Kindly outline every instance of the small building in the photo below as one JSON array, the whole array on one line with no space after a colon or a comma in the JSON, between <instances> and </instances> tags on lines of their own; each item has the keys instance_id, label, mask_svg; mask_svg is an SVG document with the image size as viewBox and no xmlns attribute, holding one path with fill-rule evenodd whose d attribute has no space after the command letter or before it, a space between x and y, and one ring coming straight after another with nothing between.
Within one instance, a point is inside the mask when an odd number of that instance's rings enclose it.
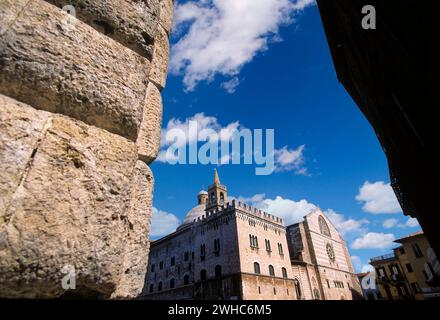
<instances>
[{"instance_id":1,"label":"small building","mask_svg":"<svg viewBox=\"0 0 440 320\"><path fill-rule=\"evenodd\" d=\"M440 298L440 264L426 237L422 231L419 231L394 241L402 245L393 249L393 253L371 259L370 264L375 268L376 276L376 282L383 298L391 300L412 299L420 300Z\"/></svg>"}]
</instances>

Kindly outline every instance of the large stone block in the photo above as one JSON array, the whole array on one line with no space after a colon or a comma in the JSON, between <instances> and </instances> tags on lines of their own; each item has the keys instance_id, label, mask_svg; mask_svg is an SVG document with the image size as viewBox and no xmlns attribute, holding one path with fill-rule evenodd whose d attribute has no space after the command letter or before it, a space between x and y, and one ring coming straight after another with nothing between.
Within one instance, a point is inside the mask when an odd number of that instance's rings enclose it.
<instances>
[{"instance_id":1,"label":"large stone block","mask_svg":"<svg viewBox=\"0 0 440 320\"><path fill-rule=\"evenodd\" d=\"M0 297L50 298L65 295L72 295L107 298L118 292L117 296L133 297L142 289L143 281L137 281L146 271L147 240L151 210L152 175L147 166L137 159L137 148L135 143L119 136L70 118L35 109L0 94L0 169L2 173L0 191ZM62 286L62 279L66 276L65 271L75 269L76 289L65 291Z\"/></svg>"},{"instance_id":2,"label":"large stone block","mask_svg":"<svg viewBox=\"0 0 440 320\"><path fill-rule=\"evenodd\" d=\"M76 17L115 40L130 48L141 55L151 60L154 44L154 40L159 19L160 5L158 0L102 0L98 1L88 0L45 0L61 8L70 5L74 7ZM165 19L161 14L160 18Z\"/></svg>"},{"instance_id":3,"label":"large stone block","mask_svg":"<svg viewBox=\"0 0 440 320\"><path fill-rule=\"evenodd\" d=\"M145 277L147 265L149 249L149 244L148 237L152 215L152 197L154 181L152 173L148 165L141 161L137 161L132 181L132 187L130 203L127 212L127 218L130 224L130 231L125 244L124 260L121 278L116 291L112 294L112 298L130 298L139 296L141 294Z\"/></svg>"},{"instance_id":4,"label":"large stone block","mask_svg":"<svg viewBox=\"0 0 440 320\"><path fill-rule=\"evenodd\" d=\"M169 38L167 33L165 29L159 25L155 41L153 56L149 78L161 89L165 87L167 75L167 71L169 59L170 49L169 42Z\"/></svg>"},{"instance_id":5,"label":"large stone block","mask_svg":"<svg viewBox=\"0 0 440 320\"><path fill-rule=\"evenodd\" d=\"M160 0L160 23L164 28L168 34L170 34L173 26L173 20L174 4L174 0Z\"/></svg>"},{"instance_id":6,"label":"large stone block","mask_svg":"<svg viewBox=\"0 0 440 320\"><path fill-rule=\"evenodd\" d=\"M141 124L137 141L139 159L149 164L157 157L160 147L162 115L162 110L163 110L161 93L160 92L156 85L150 82L147 89L146 102L144 112L143 120Z\"/></svg>"},{"instance_id":7,"label":"large stone block","mask_svg":"<svg viewBox=\"0 0 440 320\"><path fill-rule=\"evenodd\" d=\"M57 7L40 0L33 0L27 5L7 28L0 39L0 92L39 109L64 114L136 141L140 124L142 118L149 72L149 61L131 50L105 36L81 21L72 18ZM10 6L17 6L6 1L0 1L0 12L8 11Z\"/></svg>"},{"instance_id":8,"label":"large stone block","mask_svg":"<svg viewBox=\"0 0 440 320\"><path fill-rule=\"evenodd\" d=\"M1 19L0 26L0 36L4 34L19 14L27 4L29 0L2 0L0 6L0 15Z\"/></svg>"}]
</instances>

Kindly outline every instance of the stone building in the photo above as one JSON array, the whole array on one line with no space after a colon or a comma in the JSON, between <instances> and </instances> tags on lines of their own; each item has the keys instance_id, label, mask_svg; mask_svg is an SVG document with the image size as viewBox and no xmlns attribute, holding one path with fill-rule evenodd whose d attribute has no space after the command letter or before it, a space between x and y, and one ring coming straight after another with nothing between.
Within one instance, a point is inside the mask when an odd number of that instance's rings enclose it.
<instances>
[{"instance_id":1,"label":"stone building","mask_svg":"<svg viewBox=\"0 0 440 320\"><path fill-rule=\"evenodd\" d=\"M0 298L51 298L65 296L112 298L132 298L138 296L142 289L148 255L148 236L152 210L153 175L148 165L156 158L159 148L162 110L161 91L165 85L169 51L169 36L172 24L173 0L32 0L0 0L0 246Z\"/></svg>"},{"instance_id":2,"label":"stone building","mask_svg":"<svg viewBox=\"0 0 440 320\"><path fill-rule=\"evenodd\" d=\"M372 258L369 263L375 268L376 280L376 284L383 298L389 300L393 300L414 299L419 300L440 298L440 263L423 232L419 231L394 241L402 245L392 250L394 253Z\"/></svg>"},{"instance_id":3,"label":"stone building","mask_svg":"<svg viewBox=\"0 0 440 320\"><path fill-rule=\"evenodd\" d=\"M151 243L148 268L144 290L144 299L241 299L245 300L272 299L294 300L299 299L353 299L352 291L360 290L358 281L353 272L345 243L321 212L315 212L305 217L305 222L285 228L283 219L235 200L228 202L227 187L221 184L216 171L213 184L209 187L208 192L202 191L197 195L198 205L188 212L183 223L175 232ZM320 235L317 221L324 218L327 228L332 234ZM327 279L332 282L332 286L327 288L322 283ZM331 243L332 251L325 249L327 243ZM322 250L329 253L332 258L323 254ZM291 259L293 252L295 259Z\"/></svg>"},{"instance_id":4,"label":"stone building","mask_svg":"<svg viewBox=\"0 0 440 320\"><path fill-rule=\"evenodd\" d=\"M357 277L354 272L350 256L345 241L327 217L319 209L305 216L303 221L287 227L287 237L293 275L299 281L300 299L306 299L344 300L362 299L362 291Z\"/></svg>"}]
</instances>

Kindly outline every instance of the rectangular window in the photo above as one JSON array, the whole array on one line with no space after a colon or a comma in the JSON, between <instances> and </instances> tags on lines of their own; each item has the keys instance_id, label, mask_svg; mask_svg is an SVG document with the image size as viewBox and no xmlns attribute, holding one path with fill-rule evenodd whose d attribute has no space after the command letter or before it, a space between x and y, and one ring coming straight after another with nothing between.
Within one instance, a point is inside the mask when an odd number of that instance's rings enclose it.
<instances>
[{"instance_id":1,"label":"rectangular window","mask_svg":"<svg viewBox=\"0 0 440 320\"><path fill-rule=\"evenodd\" d=\"M189 259L189 253L187 250L184 254L184 261L188 261Z\"/></svg>"},{"instance_id":2,"label":"rectangular window","mask_svg":"<svg viewBox=\"0 0 440 320\"><path fill-rule=\"evenodd\" d=\"M171 257L170 265L173 266L175 265L175 257Z\"/></svg>"},{"instance_id":3,"label":"rectangular window","mask_svg":"<svg viewBox=\"0 0 440 320\"><path fill-rule=\"evenodd\" d=\"M390 268L391 274L395 275L399 275L400 274L399 270L400 271L397 265L391 265Z\"/></svg>"},{"instance_id":4,"label":"rectangular window","mask_svg":"<svg viewBox=\"0 0 440 320\"><path fill-rule=\"evenodd\" d=\"M250 244L251 248L258 248L258 239L257 237L250 234L249 235Z\"/></svg>"},{"instance_id":5,"label":"rectangular window","mask_svg":"<svg viewBox=\"0 0 440 320\"><path fill-rule=\"evenodd\" d=\"M413 269L410 263L407 263L406 266L407 271L410 273L414 272L413 271Z\"/></svg>"},{"instance_id":6,"label":"rectangular window","mask_svg":"<svg viewBox=\"0 0 440 320\"><path fill-rule=\"evenodd\" d=\"M201 260L205 260L206 254L206 248L204 244L203 243L200 247L200 256Z\"/></svg>"},{"instance_id":7,"label":"rectangular window","mask_svg":"<svg viewBox=\"0 0 440 320\"><path fill-rule=\"evenodd\" d=\"M279 254L282 255L283 255L283 248L281 243L278 243Z\"/></svg>"},{"instance_id":8,"label":"rectangular window","mask_svg":"<svg viewBox=\"0 0 440 320\"><path fill-rule=\"evenodd\" d=\"M163 269L164 265L163 261L160 261L159 267L161 271Z\"/></svg>"},{"instance_id":9,"label":"rectangular window","mask_svg":"<svg viewBox=\"0 0 440 320\"><path fill-rule=\"evenodd\" d=\"M220 239L215 239L214 242L214 251L215 255L219 255L220 251Z\"/></svg>"},{"instance_id":10,"label":"rectangular window","mask_svg":"<svg viewBox=\"0 0 440 320\"><path fill-rule=\"evenodd\" d=\"M385 277L385 273L383 268L379 268L378 270L378 274L382 277Z\"/></svg>"},{"instance_id":11,"label":"rectangular window","mask_svg":"<svg viewBox=\"0 0 440 320\"><path fill-rule=\"evenodd\" d=\"M415 294L416 292L416 294L421 292L420 285L419 287L418 283L411 283L411 286L414 292Z\"/></svg>"},{"instance_id":12,"label":"rectangular window","mask_svg":"<svg viewBox=\"0 0 440 320\"><path fill-rule=\"evenodd\" d=\"M266 239L265 242L266 247L266 251L271 252L271 248L270 241Z\"/></svg>"},{"instance_id":13,"label":"rectangular window","mask_svg":"<svg viewBox=\"0 0 440 320\"><path fill-rule=\"evenodd\" d=\"M151 272L155 272L155 264L152 264L151 267Z\"/></svg>"},{"instance_id":14,"label":"rectangular window","mask_svg":"<svg viewBox=\"0 0 440 320\"><path fill-rule=\"evenodd\" d=\"M412 244L412 248L416 258L424 257L423 256L423 254L420 248L417 243L413 243L415 244Z\"/></svg>"}]
</instances>

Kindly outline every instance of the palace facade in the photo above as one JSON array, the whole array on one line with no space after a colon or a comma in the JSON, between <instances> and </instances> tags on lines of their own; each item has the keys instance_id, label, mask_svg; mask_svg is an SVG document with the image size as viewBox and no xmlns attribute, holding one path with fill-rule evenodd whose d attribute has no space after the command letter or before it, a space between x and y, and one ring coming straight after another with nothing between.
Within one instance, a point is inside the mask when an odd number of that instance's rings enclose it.
<instances>
[{"instance_id":1,"label":"palace facade","mask_svg":"<svg viewBox=\"0 0 440 320\"><path fill-rule=\"evenodd\" d=\"M183 223L175 232L151 243L148 268L143 294L144 299L214 299L245 300L274 299L281 300L316 299L352 299L362 294L359 283L354 273L345 243L331 223L320 210L305 216L303 222L286 227L283 219L235 200L228 202L227 187L221 184L217 171L215 171L214 182L207 191L201 191L197 197L198 205L188 212Z\"/></svg>"}]
</instances>

